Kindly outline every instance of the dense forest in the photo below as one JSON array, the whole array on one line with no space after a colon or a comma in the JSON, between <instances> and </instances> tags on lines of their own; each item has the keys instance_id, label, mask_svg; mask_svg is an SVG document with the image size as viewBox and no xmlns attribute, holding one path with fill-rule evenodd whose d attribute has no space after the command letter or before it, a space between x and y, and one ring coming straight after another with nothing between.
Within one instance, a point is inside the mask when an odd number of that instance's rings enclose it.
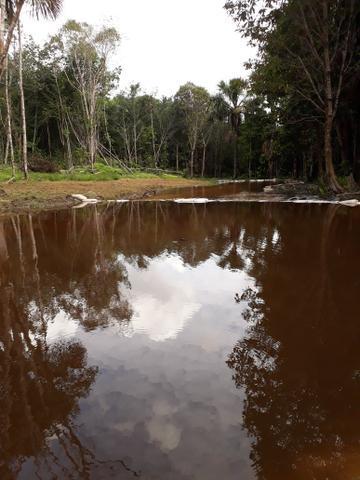
<instances>
[{"instance_id":1,"label":"dense forest","mask_svg":"<svg viewBox=\"0 0 360 480\"><path fill-rule=\"evenodd\" d=\"M99 28L69 20L45 45L38 45L21 31L20 12L24 1L1 2L1 32L0 161L5 164L22 167L26 177L28 168L71 169L80 165L95 171L97 162L104 162L127 170L138 169L181 171L190 176L227 177L291 177L324 181L334 192L353 187L360 179L360 107L359 86L360 82L359 51L360 3L355 0L289 0L280 2L275 0L228 1L225 7L240 32L258 50L257 58L248 62L249 77L219 80L218 91L212 94L202 87L188 82L169 98L159 98L144 92L139 84L130 85L127 90L120 90L121 68L113 65L121 40L121 32L108 25ZM56 16L61 6L61 0L34 0L30 2L38 14Z\"/></svg>"}]
</instances>

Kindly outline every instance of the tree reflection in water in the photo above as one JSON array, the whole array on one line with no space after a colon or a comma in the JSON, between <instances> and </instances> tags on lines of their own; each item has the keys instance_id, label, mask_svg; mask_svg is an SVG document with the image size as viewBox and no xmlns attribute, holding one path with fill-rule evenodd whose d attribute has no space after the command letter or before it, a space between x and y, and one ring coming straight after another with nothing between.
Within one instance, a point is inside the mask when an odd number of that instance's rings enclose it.
<instances>
[{"instance_id":1,"label":"tree reflection in water","mask_svg":"<svg viewBox=\"0 0 360 480\"><path fill-rule=\"evenodd\" d=\"M254 266L253 272L257 280L257 289L247 289L240 295L236 295L235 300L244 307L243 316L248 324L246 334L235 346L227 361L228 366L233 370L233 378L237 387L244 389L246 398L243 413L243 425L252 439L252 461L259 480L326 480L352 480L359 478L360 458L359 450L360 398L360 338L359 309L355 295L358 288L358 245L354 237L358 238L359 226L355 223L345 232L343 222L346 212L329 206L319 226L315 226L310 244L302 237L303 245L299 242L295 258L291 237L297 234L280 227L282 250L267 257L264 266ZM297 279L293 283L290 275L284 275L284 265ZM348 288L335 288L339 283L339 274ZM354 258L351 267L344 259ZM308 280L299 284L301 279Z\"/></svg>"},{"instance_id":2,"label":"tree reflection in water","mask_svg":"<svg viewBox=\"0 0 360 480\"><path fill-rule=\"evenodd\" d=\"M121 321L130 317L128 305L114 300L119 294L116 288L117 282L123 280L121 268L104 258L101 246L101 232L98 228L92 247L86 253L90 261L74 271L68 262L65 266L64 275L59 275L44 266L52 253L53 243L45 235L41 217L35 220L30 215L20 218L14 217L9 221L0 223L0 471L0 479L16 479L20 473L38 478L91 478L91 472L112 470L119 464L120 469L136 476L122 460L111 462L102 462L86 447L77 433L75 419L79 411L79 401L88 395L97 375L98 367L87 365L87 352L81 342L71 339L51 340L47 338L49 322L62 310L76 319L87 330L105 326L115 319ZM76 228L69 232L75 239L79 236ZM54 230L59 235L57 221ZM32 465L27 465L28 459L32 459ZM80 247L74 243L71 248ZM96 213L93 221L97 222Z\"/></svg>"},{"instance_id":3,"label":"tree reflection in water","mask_svg":"<svg viewBox=\"0 0 360 480\"><path fill-rule=\"evenodd\" d=\"M31 322L17 306L12 285L2 288L0 335L0 449L1 453L0 474L1 479L15 478L28 457L37 457L38 467L59 473L59 469L68 475L73 471L79 474L86 473L87 463L91 459L75 433L73 420L78 411L78 401L87 395L96 377L97 368L87 366L86 350L79 341L59 341L49 345L45 339L45 335L38 333ZM54 450L52 446L55 438L62 449L61 453Z\"/></svg>"},{"instance_id":4,"label":"tree reflection in water","mask_svg":"<svg viewBox=\"0 0 360 480\"><path fill-rule=\"evenodd\" d=\"M238 342L228 360L237 386L246 391L243 425L253 439L252 458L258 478L266 480L354 480L359 463L358 447L360 356L358 347L360 338L359 307L356 301L359 288L359 256L360 220L355 212L348 217L348 210L322 206L229 204L185 205L134 202L130 204L18 217L0 221L0 403L0 447L1 451L0 478L15 478L20 470L25 472L31 456L38 473L53 467L59 478L88 478L95 468L106 468L84 444L74 424L80 400L88 395L96 376L96 368L88 366L85 347L78 341L50 339L49 330L56 317L68 318L87 332L114 326L122 331L131 330L132 307L123 291L131 289L127 270L131 264L139 270L147 269L153 259L175 255L188 267L195 267L211 258L221 268L244 272L255 287L236 297L239 304L247 306L243 316L248 323L247 335ZM132 475L125 463L119 460L118 468Z\"/></svg>"},{"instance_id":5,"label":"tree reflection in water","mask_svg":"<svg viewBox=\"0 0 360 480\"><path fill-rule=\"evenodd\" d=\"M1 376L1 478L10 478L26 468L27 459L32 457L39 474L44 470L53 468L60 478L86 476L96 463L92 453L84 445L76 431L74 420L79 409L79 400L88 394L96 377L96 368L87 366L85 348L77 341L53 341L49 336L49 328L59 313L76 322L86 331L117 325L126 330L132 315L132 308L123 294L123 288L131 289L125 265L131 264L140 269L146 269L151 259L165 253L178 255L187 265L196 266L205 261L212 255L221 268L238 269L244 265L243 253L249 254L254 248L253 239L266 236L269 228L256 221L250 206L242 210L243 218L239 225L236 206L215 208L209 213L206 206L181 206L160 203L143 205L135 202L128 205L51 213L34 216L28 215L0 221L0 286L3 293L0 299L1 328L0 332L1 350L0 360ZM122 470L127 471L126 465L121 463Z\"/></svg>"}]
</instances>

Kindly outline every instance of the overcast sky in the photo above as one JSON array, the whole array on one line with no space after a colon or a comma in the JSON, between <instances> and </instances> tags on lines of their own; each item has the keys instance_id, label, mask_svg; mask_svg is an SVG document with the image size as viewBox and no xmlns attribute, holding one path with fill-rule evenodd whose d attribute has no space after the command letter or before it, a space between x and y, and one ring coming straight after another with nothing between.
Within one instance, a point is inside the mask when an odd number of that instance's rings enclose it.
<instances>
[{"instance_id":1,"label":"overcast sky","mask_svg":"<svg viewBox=\"0 0 360 480\"><path fill-rule=\"evenodd\" d=\"M218 81L246 75L243 64L253 53L235 29L234 23L223 8L224 0L96 0L64 0L63 14L56 22L31 19L25 15L23 19L24 29L39 41L44 41L50 33L54 33L67 19L74 19L100 26L104 22L113 24L122 36L121 46L115 62L122 67L121 89L125 88L131 83L140 82L144 91L161 95L173 95L181 84L191 81L208 89L211 93L215 93Z\"/></svg>"}]
</instances>

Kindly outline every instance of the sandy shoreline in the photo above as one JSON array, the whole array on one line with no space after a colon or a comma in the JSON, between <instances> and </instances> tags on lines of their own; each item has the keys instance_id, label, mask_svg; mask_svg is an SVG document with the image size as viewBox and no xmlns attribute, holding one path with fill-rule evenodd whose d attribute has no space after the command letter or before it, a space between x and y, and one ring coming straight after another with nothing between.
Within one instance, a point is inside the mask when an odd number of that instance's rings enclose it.
<instances>
[{"instance_id":1,"label":"sandy shoreline","mask_svg":"<svg viewBox=\"0 0 360 480\"><path fill-rule=\"evenodd\" d=\"M53 182L49 181L29 182L22 181L11 184L0 184L0 214L7 214L61 209L68 208L76 205L80 202L70 196L73 194L81 194L89 198L96 198L101 201L102 200L139 199L149 197L158 193L163 190L168 189L201 185L206 185L210 182L199 179L187 179L183 178L169 179L154 178L148 179L130 179L132 178L113 181L80 182L74 181L63 181Z\"/></svg>"},{"instance_id":2,"label":"sandy shoreline","mask_svg":"<svg viewBox=\"0 0 360 480\"><path fill-rule=\"evenodd\" d=\"M0 183L0 215L41 211L46 210L58 210L75 207L86 205L72 195L76 194L87 199L93 199L94 203L99 202L128 200L157 201L175 201L179 203L198 203L234 201L247 202L264 202L271 203L276 202L341 204L349 206L360 206L360 193L348 193L337 196L326 196L320 197L317 193L314 185L301 183L279 184L266 188L261 192L243 192L223 197L207 198L181 198L181 193L178 189L189 187L203 187L215 185L208 180L179 178L171 179L152 178L150 179L125 179L113 181L88 181L84 182L72 181L65 181L53 182L49 181L29 182L19 182L9 185ZM219 181L219 186L225 183L225 181Z\"/></svg>"}]
</instances>

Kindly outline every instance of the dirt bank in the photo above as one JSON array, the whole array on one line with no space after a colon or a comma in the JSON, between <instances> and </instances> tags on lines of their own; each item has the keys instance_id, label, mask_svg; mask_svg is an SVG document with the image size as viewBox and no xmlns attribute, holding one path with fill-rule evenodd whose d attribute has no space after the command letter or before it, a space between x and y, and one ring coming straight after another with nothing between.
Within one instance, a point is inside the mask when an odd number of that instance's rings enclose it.
<instances>
[{"instance_id":1,"label":"dirt bank","mask_svg":"<svg viewBox=\"0 0 360 480\"><path fill-rule=\"evenodd\" d=\"M340 194L336 194L329 192L323 192L318 184L299 181L288 180L281 183L277 183L264 187L264 195L269 198L273 196L281 197L284 200L311 200L318 199L326 201L337 201L360 200L360 192L355 183L353 187L358 189L351 191L346 191Z\"/></svg>"},{"instance_id":2,"label":"dirt bank","mask_svg":"<svg viewBox=\"0 0 360 480\"><path fill-rule=\"evenodd\" d=\"M178 178L125 179L113 181L80 182L72 181L59 181L55 182L47 181L41 181L37 182L33 181L27 182L22 181L11 184L0 184L0 214L7 213L19 213L23 212L44 210L68 208L78 203L75 199L71 198L71 194L78 193L82 194L90 198L96 198L103 200L130 198L130 199L145 198L165 189L190 186L194 186L208 183L198 179L194 180Z\"/></svg>"}]
</instances>

